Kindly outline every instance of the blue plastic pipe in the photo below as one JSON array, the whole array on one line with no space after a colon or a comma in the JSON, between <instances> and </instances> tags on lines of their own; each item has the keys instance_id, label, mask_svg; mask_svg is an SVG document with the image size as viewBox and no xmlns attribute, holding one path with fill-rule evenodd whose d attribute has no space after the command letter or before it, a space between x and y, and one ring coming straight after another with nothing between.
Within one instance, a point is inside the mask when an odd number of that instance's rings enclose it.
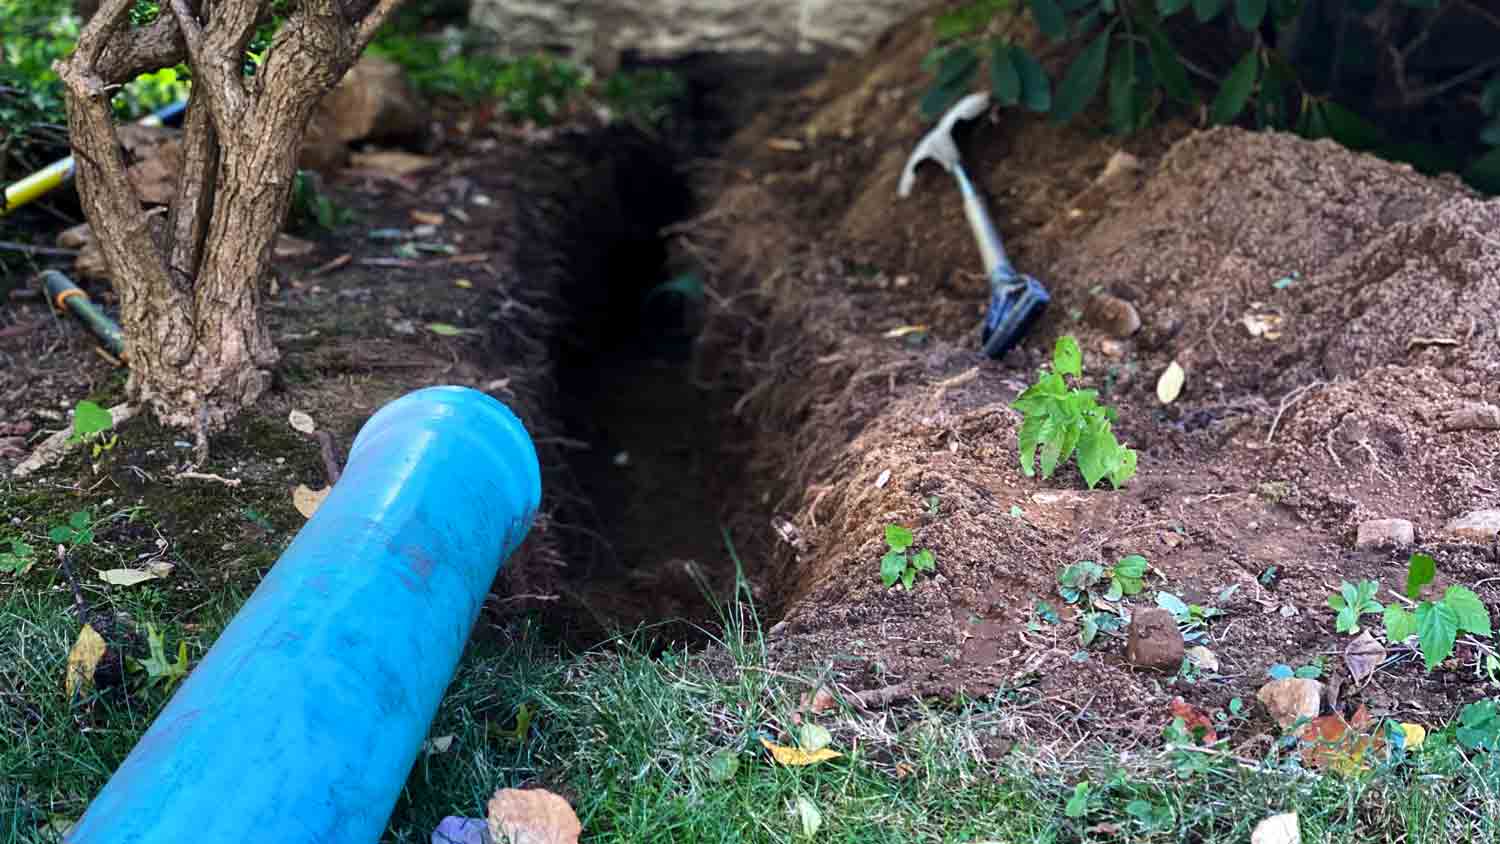
<instances>
[{"instance_id":1,"label":"blue plastic pipe","mask_svg":"<svg viewBox=\"0 0 1500 844\"><path fill-rule=\"evenodd\" d=\"M66 841L76 844L340 844L373 844L380 839L497 572L528 531L540 499L540 472L534 447L523 425L503 404L467 387L431 387L407 395L380 409L358 433L341 479L94 800Z\"/></svg>"}]
</instances>

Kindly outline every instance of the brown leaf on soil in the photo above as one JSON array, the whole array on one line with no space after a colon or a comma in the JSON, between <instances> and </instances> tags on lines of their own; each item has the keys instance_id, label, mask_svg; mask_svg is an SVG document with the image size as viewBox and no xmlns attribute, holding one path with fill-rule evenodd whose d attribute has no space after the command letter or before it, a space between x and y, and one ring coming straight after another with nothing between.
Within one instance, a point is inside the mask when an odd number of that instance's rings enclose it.
<instances>
[{"instance_id":1,"label":"brown leaf on soil","mask_svg":"<svg viewBox=\"0 0 1500 844\"><path fill-rule=\"evenodd\" d=\"M294 507L306 518L311 519L331 490L331 486L315 490L300 484L293 490L293 499Z\"/></svg>"},{"instance_id":2,"label":"brown leaf on soil","mask_svg":"<svg viewBox=\"0 0 1500 844\"><path fill-rule=\"evenodd\" d=\"M831 691L826 687L820 686L814 692L802 694L800 698L800 710L814 714L830 711L836 708L836 701Z\"/></svg>"},{"instance_id":3,"label":"brown leaf on soil","mask_svg":"<svg viewBox=\"0 0 1500 844\"><path fill-rule=\"evenodd\" d=\"M1362 683L1371 676L1387 655L1386 649L1366 630L1347 647L1345 653L1345 662L1352 678L1356 684Z\"/></svg>"},{"instance_id":4,"label":"brown leaf on soil","mask_svg":"<svg viewBox=\"0 0 1500 844\"><path fill-rule=\"evenodd\" d=\"M498 844L577 844L582 828L577 815L565 799L549 791L541 789L500 789L488 803L487 822L492 839Z\"/></svg>"},{"instance_id":5,"label":"brown leaf on soil","mask_svg":"<svg viewBox=\"0 0 1500 844\"><path fill-rule=\"evenodd\" d=\"M1218 740L1211 718L1200 709L1186 702L1184 698L1177 696L1171 701L1169 706L1172 717L1182 719L1189 734L1194 735L1197 742L1203 745L1212 745ZM1203 729L1200 737L1197 732L1199 728Z\"/></svg>"}]
</instances>

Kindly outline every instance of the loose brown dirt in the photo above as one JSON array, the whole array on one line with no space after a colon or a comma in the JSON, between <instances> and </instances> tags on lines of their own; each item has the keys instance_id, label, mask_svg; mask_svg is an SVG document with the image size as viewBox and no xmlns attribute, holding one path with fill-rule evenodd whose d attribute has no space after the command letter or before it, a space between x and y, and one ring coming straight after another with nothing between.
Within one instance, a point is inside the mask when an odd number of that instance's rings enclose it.
<instances>
[{"instance_id":1,"label":"loose brown dirt","mask_svg":"<svg viewBox=\"0 0 1500 844\"><path fill-rule=\"evenodd\" d=\"M923 170L913 196L898 200L895 181L923 130L914 109L925 83L917 64L932 45L925 17L895 29L869 53L773 109L737 137L711 192L717 199L685 237L696 251L713 257L720 309L703 342L701 365L743 379L742 413L759 428L757 478L774 492L782 539L768 572L776 599L775 652L785 667L820 671L851 688L900 697L1021 690L1032 728L1048 735L1103 732L1150 738L1161 731L1173 695L1213 710L1236 697L1250 703L1272 664L1304 665L1322 657L1329 675L1341 673L1344 645L1325 600L1344 580L1379 579L1382 603L1399 603L1408 551L1354 550L1355 527L1367 518L1409 518L1448 582L1470 584L1493 609L1500 600L1500 550L1445 534L1446 521L1469 510L1500 505L1500 431L1444 431L1440 419L1460 402L1500 402L1500 202L1483 202L1455 183L1298 137L1170 124L1122 144L1088 120L1067 128L1012 110L971 130L961 144L1017 264L1047 283L1054 303L1022 348L997 363L976 352L986 289L954 184L936 167ZM1085 384L1119 409L1117 432L1140 453L1140 474L1122 490L1087 490L1072 467L1047 480L1024 478L1016 461L1019 414L1008 407L1062 334L1075 334L1085 350ZM1155 570L1125 611L1150 606L1158 589L1223 611L1201 641L1219 656L1220 671L1193 676L1142 672L1125 663L1123 632L1081 648L1075 614L1058 599L1056 573L1078 559L1106 562L1143 553ZM1461 643L1455 657L1430 674L1402 647L1362 689L1343 685L1342 702L1365 702L1374 714L1431 723L1485 693L1482 646ZM886 524L906 524L937 557L937 571L911 591L882 588L878 575ZM1102 291L1134 303L1145 325L1133 337L1113 339L1083 317ZM1166 407L1154 396L1157 377L1175 359L1188 373L1183 395ZM1106 162L1123 150L1141 165L1103 178ZM924 341L883 336L903 325L926 325ZM1038 620L1039 600L1063 611L1058 624ZM1246 319L1273 329L1253 336Z\"/></svg>"}]
</instances>

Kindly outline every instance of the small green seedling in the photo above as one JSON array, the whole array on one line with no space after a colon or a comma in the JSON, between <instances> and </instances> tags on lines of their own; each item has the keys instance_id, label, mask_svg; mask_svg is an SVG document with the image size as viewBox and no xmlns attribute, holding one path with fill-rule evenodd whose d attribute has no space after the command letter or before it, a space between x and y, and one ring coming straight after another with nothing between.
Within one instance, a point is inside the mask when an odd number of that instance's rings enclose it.
<instances>
[{"instance_id":1,"label":"small green seedling","mask_svg":"<svg viewBox=\"0 0 1500 844\"><path fill-rule=\"evenodd\" d=\"M1051 373L1041 371L1037 382L1020 395L1011 406L1022 412L1024 419L1019 432L1019 451L1022 471L1028 478L1035 474L1034 466L1039 446L1042 476L1047 479L1076 452L1078 466L1089 488L1094 488L1100 480L1108 478L1114 488L1118 488L1136 473L1137 453L1119 444L1111 427L1117 416L1115 408L1097 404L1097 391L1068 388L1064 376L1082 377L1081 351L1075 338L1065 334L1056 342Z\"/></svg>"},{"instance_id":2,"label":"small green seedling","mask_svg":"<svg viewBox=\"0 0 1500 844\"><path fill-rule=\"evenodd\" d=\"M1470 750L1479 750L1500 751L1500 703L1495 699L1487 699L1468 704L1461 710L1456 735L1458 742L1464 747Z\"/></svg>"},{"instance_id":3,"label":"small green seedling","mask_svg":"<svg viewBox=\"0 0 1500 844\"><path fill-rule=\"evenodd\" d=\"M1382 613L1385 607L1373 599L1380 589L1378 581L1361 581L1357 586L1346 581L1341 583L1339 593L1328 597L1328 605L1337 612L1336 625L1337 632L1353 634L1359 632L1359 619L1366 613Z\"/></svg>"},{"instance_id":4,"label":"small green seedling","mask_svg":"<svg viewBox=\"0 0 1500 844\"><path fill-rule=\"evenodd\" d=\"M92 455L95 460L102 454L110 450L117 444L118 434L112 434L108 439L104 439L104 432L109 431L114 424L110 412L93 401L83 400L75 406L73 421L73 430L69 437L69 443L89 443L92 447Z\"/></svg>"},{"instance_id":5,"label":"small green seedling","mask_svg":"<svg viewBox=\"0 0 1500 844\"><path fill-rule=\"evenodd\" d=\"M16 574L23 574L35 563L35 554L32 546L15 537L0 546L8 545L10 549L8 552L0 552L0 572Z\"/></svg>"},{"instance_id":6,"label":"small green seedling","mask_svg":"<svg viewBox=\"0 0 1500 844\"><path fill-rule=\"evenodd\" d=\"M1452 653L1459 631L1486 637L1492 636L1491 621L1487 608L1473 591L1460 585L1451 585L1439 601L1421 601L1413 612L1391 604L1384 609L1384 619L1388 641L1395 644L1416 635L1428 671L1433 670ZM1409 559L1406 596L1415 602L1423 587L1434 580L1436 572L1435 560L1430 555L1415 553Z\"/></svg>"},{"instance_id":7,"label":"small green seedling","mask_svg":"<svg viewBox=\"0 0 1500 844\"><path fill-rule=\"evenodd\" d=\"M1203 637L1203 630L1209 620L1223 614L1221 609L1186 603L1172 593L1158 592L1156 602L1157 606L1168 611L1174 618L1182 631L1185 641L1197 641Z\"/></svg>"},{"instance_id":8,"label":"small green seedling","mask_svg":"<svg viewBox=\"0 0 1500 844\"><path fill-rule=\"evenodd\" d=\"M1324 674L1324 661L1322 657L1316 657L1312 663L1300 667L1294 670L1290 666L1283 664L1272 665L1268 672L1268 676L1274 680L1297 678L1302 679L1318 679Z\"/></svg>"},{"instance_id":9,"label":"small green seedling","mask_svg":"<svg viewBox=\"0 0 1500 844\"><path fill-rule=\"evenodd\" d=\"M906 553L914 542L914 535L910 529L892 524L885 527L885 537L889 551L881 558L881 578L885 587L889 588L899 581L906 590L911 590L916 576L919 572L929 572L934 570L936 561L934 553L928 548L912 553Z\"/></svg>"},{"instance_id":10,"label":"small green seedling","mask_svg":"<svg viewBox=\"0 0 1500 844\"><path fill-rule=\"evenodd\" d=\"M1172 827L1175 820L1174 814L1170 807L1144 800L1137 799L1129 802L1124 809L1125 813L1135 819L1145 832L1149 833L1168 830Z\"/></svg>"},{"instance_id":11,"label":"small green seedling","mask_svg":"<svg viewBox=\"0 0 1500 844\"><path fill-rule=\"evenodd\" d=\"M1105 582L1109 584L1102 600L1112 603L1120 601L1123 597L1139 594L1143 588L1148 561L1140 555L1128 555L1106 569L1097 562L1088 560L1077 562L1063 569L1058 576L1058 592L1065 602L1082 606L1080 641L1086 647L1090 645L1101 629L1117 630L1123 625L1118 615L1101 614L1095 603L1098 598L1093 591L1096 586Z\"/></svg>"},{"instance_id":12,"label":"small green seedling","mask_svg":"<svg viewBox=\"0 0 1500 844\"><path fill-rule=\"evenodd\" d=\"M1080 818L1086 815L1088 811L1091 787L1089 781L1083 781L1076 784L1072 794L1065 806L1065 814L1070 818Z\"/></svg>"},{"instance_id":13,"label":"small green seedling","mask_svg":"<svg viewBox=\"0 0 1500 844\"><path fill-rule=\"evenodd\" d=\"M173 685L187 675L189 663L188 656L188 646L186 640L180 640L175 662L169 662L166 657L166 652L163 635L152 625L147 623L149 657L135 663L136 669L145 672L147 688L164 682L164 691L170 692Z\"/></svg>"},{"instance_id":14,"label":"small green seedling","mask_svg":"<svg viewBox=\"0 0 1500 844\"><path fill-rule=\"evenodd\" d=\"M94 539L94 533L92 527L92 514L86 510L72 512L66 524L53 526L49 532L49 538L55 543L76 548L92 543Z\"/></svg>"}]
</instances>

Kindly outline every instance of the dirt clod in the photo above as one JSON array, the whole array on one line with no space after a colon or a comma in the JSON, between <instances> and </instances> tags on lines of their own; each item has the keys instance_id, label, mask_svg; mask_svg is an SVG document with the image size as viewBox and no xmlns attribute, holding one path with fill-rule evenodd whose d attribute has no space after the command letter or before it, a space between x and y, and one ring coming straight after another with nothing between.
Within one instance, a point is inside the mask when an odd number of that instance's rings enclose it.
<instances>
[{"instance_id":1,"label":"dirt clod","mask_svg":"<svg viewBox=\"0 0 1500 844\"><path fill-rule=\"evenodd\" d=\"M1287 678L1270 681L1259 690L1257 697L1271 716L1284 730L1300 718L1315 718L1319 715L1323 694L1323 684L1316 680L1300 678Z\"/></svg>"},{"instance_id":2,"label":"dirt clod","mask_svg":"<svg viewBox=\"0 0 1500 844\"><path fill-rule=\"evenodd\" d=\"M1159 608L1148 608L1136 612L1129 626L1126 658L1133 665L1143 668L1166 671L1176 671L1181 665L1185 652L1184 640L1171 613Z\"/></svg>"},{"instance_id":3,"label":"dirt clod","mask_svg":"<svg viewBox=\"0 0 1500 844\"><path fill-rule=\"evenodd\" d=\"M1470 430L1500 430L1500 407L1484 403L1470 402L1451 412L1443 421L1442 429L1447 432Z\"/></svg>"},{"instance_id":4,"label":"dirt clod","mask_svg":"<svg viewBox=\"0 0 1500 844\"><path fill-rule=\"evenodd\" d=\"M1365 521L1359 525L1355 546L1360 549L1368 549L1394 546L1399 547L1410 546L1414 541L1414 526L1409 520L1392 518Z\"/></svg>"},{"instance_id":5,"label":"dirt clod","mask_svg":"<svg viewBox=\"0 0 1500 844\"><path fill-rule=\"evenodd\" d=\"M1136 333L1141 328L1141 319L1137 310L1129 301L1110 294L1098 294L1091 299L1086 315L1090 323L1115 338L1126 338Z\"/></svg>"},{"instance_id":6,"label":"dirt clod","mask_svg":"<svg viewBox=\"0 0 1500 844\"><path fill-rule=\"evenodd\" d=\"M1447 526L1448 531L1460 537L1478 542L1490 542L1500 536L1500 509L1485 509L1472 511L1451 521Z\"/></svg>"}]
</instances>

